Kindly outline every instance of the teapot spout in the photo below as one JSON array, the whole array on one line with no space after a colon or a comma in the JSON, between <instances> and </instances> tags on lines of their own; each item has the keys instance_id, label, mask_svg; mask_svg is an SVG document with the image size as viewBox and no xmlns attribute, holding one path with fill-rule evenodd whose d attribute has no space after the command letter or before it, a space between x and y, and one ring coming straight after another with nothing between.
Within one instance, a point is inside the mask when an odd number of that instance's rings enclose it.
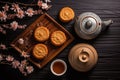
<instances>
[{"instance_id":1,"label":"teapot spout","mask_svg":"<svg viewBox=\"0 0 120 80\"><path fill-rule=\"evenodd\" d=\"M102 24L102 31L103 31L109 26L113 23L113 20L109 19L111 20L103 21Z\"/></svg>"},{"instance_id":2,"label":"teapot spout","mask_svg":"<svg viewBox=\"0 0 120 80\"><path fill-rule=\"evenodd\" d=\"M111 20L104 21L102 22L102 26L105 27L111 25L113 22L113 20L109 19Z\"/></svg>"}]
</instances>

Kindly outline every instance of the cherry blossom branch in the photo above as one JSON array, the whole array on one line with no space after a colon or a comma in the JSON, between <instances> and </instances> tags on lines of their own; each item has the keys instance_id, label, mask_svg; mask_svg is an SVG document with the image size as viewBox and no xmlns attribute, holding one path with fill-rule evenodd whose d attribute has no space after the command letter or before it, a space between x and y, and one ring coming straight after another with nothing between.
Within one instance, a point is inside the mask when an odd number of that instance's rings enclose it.
<instances>
[{"instance_id":1,"label":"cherry blossom branch","mask_svg":"<svg viewBox=\"0 0 120 80\"><path fill-rule=\"evenodd\" d=\"M43 3L45 2L39 0L37 4L36 4L39 8L36 10L32 9L34 8L29 7L28 9L24 10L23 7L20 7L19 4L12 3L12 7L11 7L7 4L6 4L2 7L3 9L3 11L0 11L0 20L2 21L6 21L8 19L12 19L16 17L21 19L27 15L28 17L32 17L34 15L43 14L44 10L49 10L47 9L51 8L51 5L46 4L48 3ZM11 15L9 12L11 12L11 9L13 11Z\"/></svg>"},{"instance_id":2,"label":"cherry blossom branch","mask_svg":"<svg viewBox=\"0 0 120 80\"><path fill-rule=\"evenodd\" d=\"M18 12L18 14L13 13L15 14L8 14L7 18L6 19L6 20L13 19L16 17L22 19L26 14L28 17L32 17L34 15L43 14L43 11L39 9L40 10L34 10L33 14L31 16L27 11L23 14L20 12Z\"/></svg>"},{"instance_id":3,"label":"cherry blossom branch","mask_svg":"<svg viewBox=\"0 0 120 80\"><path fill-rule=\"evenodd\" d=\"M0 46L0 50L7 50L13 47L7 47L5 44L1 43ZM30 57L30 54L24 51L22 51L21 57L27 58ZM19 44L24 44L24 42L23 38L20 38L18 41Z\"/></svg>"},{"instance_id":4,"label":"cherry blossom branch","mask_svg":"<svg viewBox=\"0 0 120 80\"><path fill-rule=\"evenodd\" d=\"M17 69L25 76L26 76L34 71L34 68L33 67L29 65L28 61L26 59L21 61L17 60L12 56L8 55L4 55L0 53L0 64L5 64L10 65L13 67L11 68Z\"/></svg>"},{"instance_id":5,"label":"cherry blossom branch","mask_svg":"<svg viewBox=\"0 0 120 80\"><path fill-rule=\"evenodd\" d=\"M28 25L19 25L18 22L14 21L9 24L0 24L0 32L4 34L6 34L6 30L4 29L12 29L14 31L17 29L26 29L24 28Z\"/></svg>"},{"instance_id":6,"label":"cherry blossom branch","mask_svg":"<svg viewBox=\"0 0 120 80\"><path fill-rule=\"evenodd\" d=\"M31 73L33 72L34 68L33 67L29 65L28 61L25 59L30 56L27 54L25 54L27 53L23 51L21 56L24 57L24 60L20 61L15 59L13 56L9 55L5 55L1 53L0 54L0 64L5 64L13 66L11 67L17 69L25 76L26 76ZM5 50L9 48L5 46L7 45L1 43L0 46L0 50Z\"/></svg>"},{"instance_id":7,"label":"cherry blossom branch","mask_svg":"<svg viewBox=\"0 0 120 80\"><path fill-rule=\"evenodd\" d=\"M33 7L34 6L38 6L38 4L32 4L34 3L30 4L27 4L18 2L14 2L16 3L23 6L29 6ZM12 5L13 3L2 1L0 1L0 3L7 4L8 4ZM49 0L45 0L45 4L46 3L52 2ZM40 1L42 0L37 0Z\"/></svg>"},{"instance_id":8,"label":"cherry blossom branch","mask_svg":"<svg viewBox=\"0 0 120 80\"><path fill-rule=\"evenodd\" d=\"M5 4L2 8L2 10L0 12L0 21L4 21L4 24L0 24L0 33L6 34L6 29L12 29L14 31L18 29L25 29L26 25L19 25L17 21L9 22L11 23L6 23L6 21L11 19L12 21L14 18L23 19L25 17L32 17L34 15L43 14L44 12L45 11L49 9L50 7L51 9L51 5L47 4L52 1L48 0L37 0L39 1L35 4L26 4L17 2L13 3L2 1L0 1L0 3ZM18 69L21 73L25 75L25 76L33 72L34 68L33 67L29 65L28 61L25 59L28 57L30 57L29 53L27 53L23 51L21 55L23 58L24 56L24 60L20 61L15 59L13 56L9 55L5 55L3 54L4 50L8 50L10 48L5 46L7 45L0 43L0 51L3 53L0 53L0 64L7 64L12 66L12 68ZM20 44L23 44L24 40L24 39L21 38L18 40ZM34 10L35 9L30 7L33 7L36 6L34 7L38 9Z\"/></svg>"},{"instance_id":9,"label":"cherry blossom branch","mask_svg":"<svg viewBox=\"0 0 120 80\"><path fill-rule=\"evenodd\" d=\"M14 2L20 5L27 6L32 6L30 7L34 6L38 6L38 4L24 4L26 3ZM2 1L0 1L0 3L8 4L12 5L10 4L14 4L13 3ZM46 3L51 2L50 0L45 0ZM39 1L40 1L41 0L39 0Z\"/></svg>"}]
</instances>

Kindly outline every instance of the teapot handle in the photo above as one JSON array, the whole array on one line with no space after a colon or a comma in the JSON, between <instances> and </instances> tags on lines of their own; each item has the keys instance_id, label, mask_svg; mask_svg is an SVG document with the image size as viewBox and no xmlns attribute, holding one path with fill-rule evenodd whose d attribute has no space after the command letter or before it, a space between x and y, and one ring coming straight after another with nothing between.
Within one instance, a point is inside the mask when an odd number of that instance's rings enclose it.
<instances>
[{"instance_id":1,"label":"teapot handle","mask_svg":"<svg viewBox=\"0 0 120 80\"><path fill-rule=\"evenodd\" d=\"M76 22L79 18L78 15L77 17L75 17Z\"/></svg>"}]
</instances>

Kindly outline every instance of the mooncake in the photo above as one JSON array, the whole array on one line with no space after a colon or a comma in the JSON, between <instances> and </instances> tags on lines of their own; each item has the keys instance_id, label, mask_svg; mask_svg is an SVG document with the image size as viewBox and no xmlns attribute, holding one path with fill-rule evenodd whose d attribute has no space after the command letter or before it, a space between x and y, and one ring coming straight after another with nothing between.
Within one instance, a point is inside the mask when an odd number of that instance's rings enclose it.
<instances>
[{"instance_id":1,"label":"mooncake","mask_svg":"<svg viewBox=\"0 0 120 80\"><path fill-rule=\"evenodd\" d=\"M41 26L37 28L36 29L34 33L34 36L36 40L42 42L46 41L49 37L49 31L46 27L42 26Z\"/></svg>"},{"instance_id":2,"label":"mooncake","mask_svg":"<svg viewBox=\"0 0 120 80\"><path fill-rule=\"evenodd\" d=\"M65 8L62 8L59 14L59 17L62 22L68 22L72 20L74 18L75 14L72 8L68 7L63 7Z\"/></svg>"},{"instance_id":3,"label":"mooncake","mask_svg":"<svg viewBox=\"0 0 120 80\"><path fill-rule=\"evenodd\" d=\"M51 35L51 38L50 38L53 45L58 46L62 45L66 40L66 36L65 33L59 30L58 31L54 31Z\"/></svg>"},{"instance_id":4,"label":"mooncake","mask_svg":"<svg viewBox=\"0 0 120 80\"><path fill-rule=\"evenodd\" d=\"M36 44L33 49L33 56L37 59L41 60L42 59L46 56L47 56L48 52L48 48L47 47L45 44Z\"/></svg>"}]
</instances>

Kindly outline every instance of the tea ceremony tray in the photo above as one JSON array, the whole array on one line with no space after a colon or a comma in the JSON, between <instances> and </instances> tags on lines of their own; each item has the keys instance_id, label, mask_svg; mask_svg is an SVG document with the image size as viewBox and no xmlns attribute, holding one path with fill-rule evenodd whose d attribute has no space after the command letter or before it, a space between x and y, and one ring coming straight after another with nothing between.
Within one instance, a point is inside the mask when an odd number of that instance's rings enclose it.
<instances>
[{"instance_id":1,"label":"tea ceremony tray","mask_svg":"<svg viewBox=\"0 0 120 80\"><path fill-rule=\"evenodd\" d=\"M25 52L30 54L30 57L27 59L30 61L34 64L39 68L42 68L43 67L51 60L57 55L66 47L74 40L74 37L65 29L59 24L51 17L46 13L42 15L34 22L22 33L11 43L11 46L16 49L16 50L22 54L22 52ZM50 32L51 33L57 30L60 30L64 32L67 38L65 43L61 46L57 47L51 44L50 39L46 40L48 41L43 42L39 42L34 39L34 35L32 34L34 34L34 30L38 27L40 26L44 26L48 28ZM32 55L32 50L35 44L37 44L38 43L42 43L46 45L47 45L48 49L48 53L47 57L46 57L42 60L36 60ZM22 38L24 40L25 44L19 44L18 40Z\"/></svg>"}]
</instances>

